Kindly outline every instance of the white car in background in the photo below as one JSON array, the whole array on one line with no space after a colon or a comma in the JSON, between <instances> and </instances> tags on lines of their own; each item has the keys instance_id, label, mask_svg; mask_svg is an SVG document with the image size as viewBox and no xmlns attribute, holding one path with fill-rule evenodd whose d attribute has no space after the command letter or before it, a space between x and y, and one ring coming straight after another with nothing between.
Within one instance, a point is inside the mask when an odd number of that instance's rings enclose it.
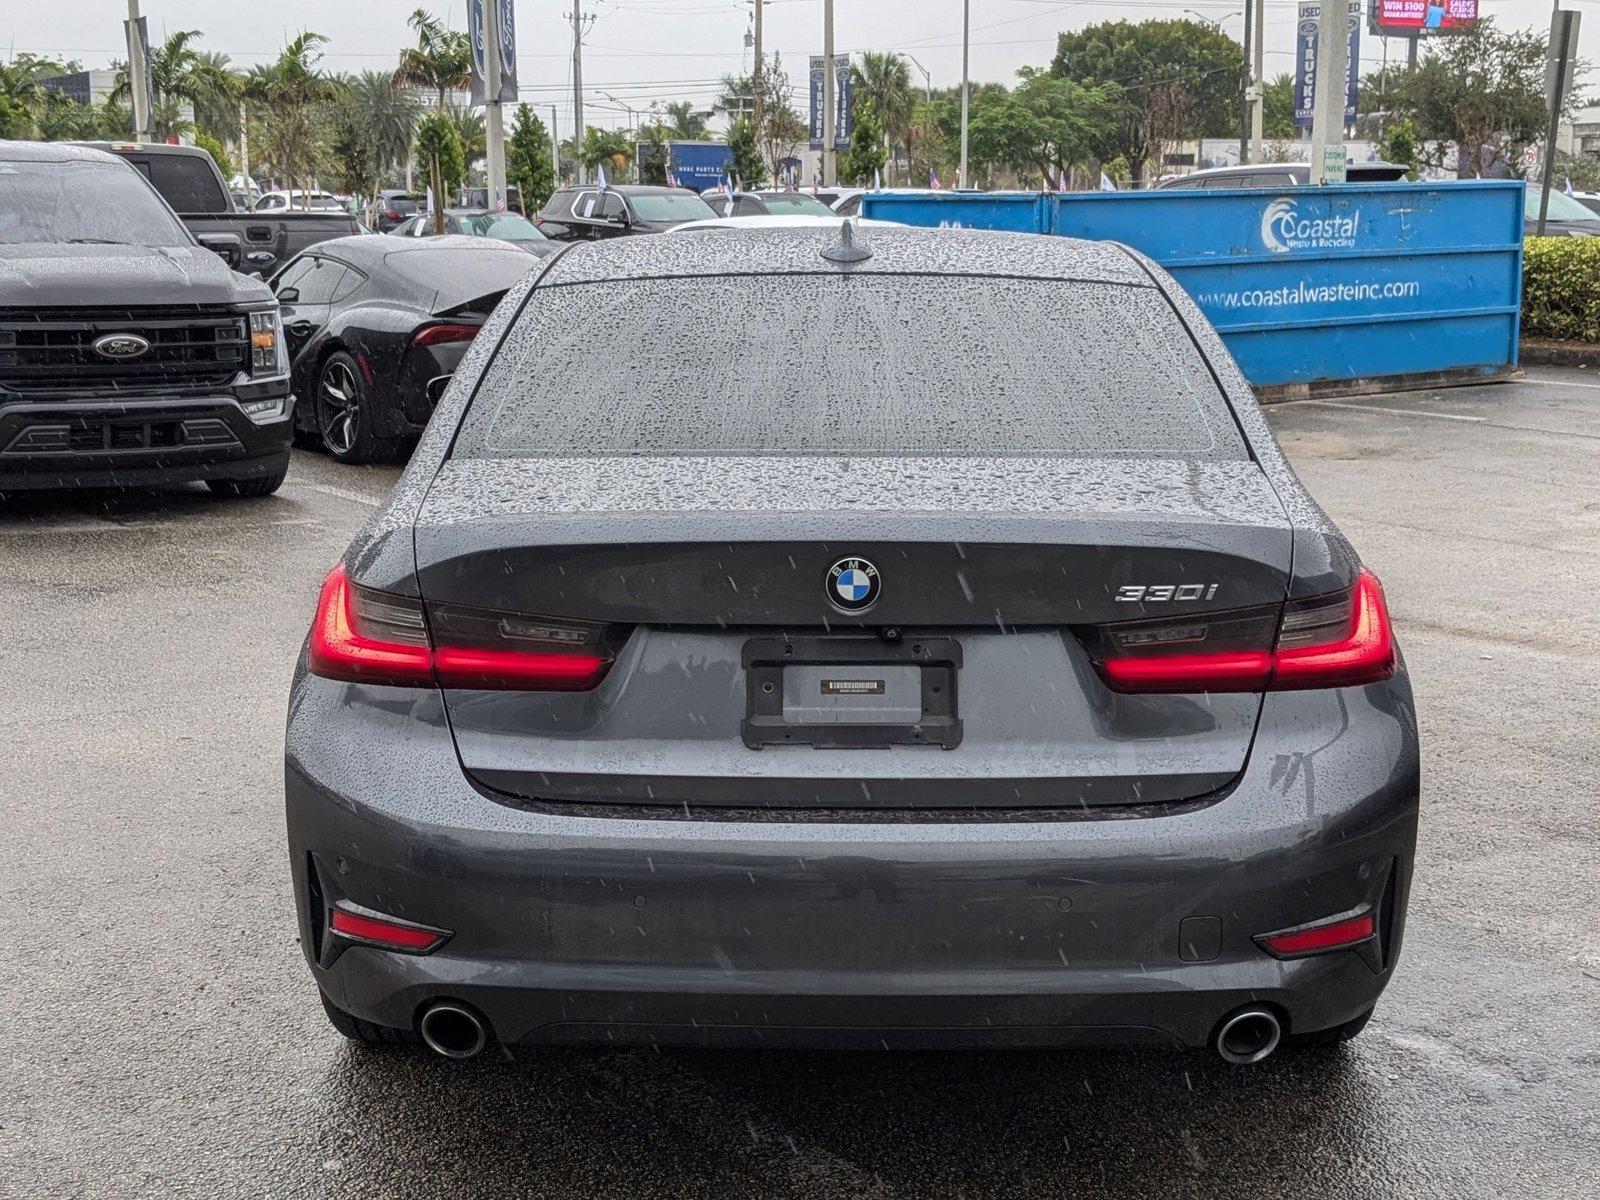
<instances>
[{"instance_id":1,"label":"white car in background","mask_svg":"<svg viewBox=\"0 0 1600 1200\"><path fill-rule=\"evenodd\" d=\"M841 193L832 206L833 210L842 216L855 216L860 213L863 197L869 194L900 195L926 195L943 194L957 189L941 189L922 187L897 187L895 188L853 188L837 189Z\"/></svg>"},{"instance_id":2,"label":"white car in background","mask_svg":"<svg viewBox=\"0 0 1600 1200\"><path fill-rule=\"evenodd\" d=\"M252 211L264 213L296 211L331 212L348 212L346 203L334 194L325 191L295 189L269 191L256 200Z\"/></svg>"},{"instance_id":3,"label":"white car in background","mask_svg":"<svg viewBox=\"0 0 1600 1200\"><path fill-rule=\"evenodd\" d=\"M761 230L806 227L836 227L848 220L857 227L885 226L898 225L899 223L872 219L831 217L810 215L772 214L721 217L684 222L669 229L667 233L712 229L754 229Z\"/></svg>"}]
</instances>

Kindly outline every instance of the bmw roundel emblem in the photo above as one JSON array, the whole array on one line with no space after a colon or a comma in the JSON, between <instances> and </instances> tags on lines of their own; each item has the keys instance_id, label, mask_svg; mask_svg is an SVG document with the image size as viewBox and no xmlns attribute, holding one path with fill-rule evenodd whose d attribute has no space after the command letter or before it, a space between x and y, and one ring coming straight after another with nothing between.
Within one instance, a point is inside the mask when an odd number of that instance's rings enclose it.
<instances>
[{"instance_id":1,"label":"bmw roundel emblem","mask_svg":"<svg viewBox=\"0 0 1600 1200\"><path fill-rule=\"evenodd\" d=\"M859 557L846 557L834 563L827 573L826 586L828 598L838 609L853 613L865 611L875 603L881 591L881 581L877 568L867 560Z\"/></svg>"}]
</instances>

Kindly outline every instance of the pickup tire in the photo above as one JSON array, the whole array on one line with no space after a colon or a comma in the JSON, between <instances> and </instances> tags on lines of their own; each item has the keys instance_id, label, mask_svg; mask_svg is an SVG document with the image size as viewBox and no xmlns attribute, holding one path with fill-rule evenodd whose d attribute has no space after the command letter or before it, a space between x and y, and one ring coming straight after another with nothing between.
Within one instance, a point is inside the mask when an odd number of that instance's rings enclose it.
<instances>
[{"instance_id":1,"label":"pickup tire","mask_svg":"<svg viewBox=\"0 0 1600 1200\"><path fill-rule=\"evenodd\" d=\"M345 351L335 351L326 357L318 370L313 406L317 433L323 449L337 461L354 464L363 464L390 460L398 454L399 442L379 436L374 432L379 420L375 399L356 360Z\"/></svg>"},{"instance_id":2,"label":"pickup tire","mask_svg":"<svg viewBox=\"0 0 1600 1200\"><path fill-rule=\"evenodd\" d=\"M239 498L246 497L264 497L274 493L282 486L287 474L287 468L272 475L240 480L227 479L207 480L206 485L214 493L220 496Z\"/></svg>"}]
</instances>

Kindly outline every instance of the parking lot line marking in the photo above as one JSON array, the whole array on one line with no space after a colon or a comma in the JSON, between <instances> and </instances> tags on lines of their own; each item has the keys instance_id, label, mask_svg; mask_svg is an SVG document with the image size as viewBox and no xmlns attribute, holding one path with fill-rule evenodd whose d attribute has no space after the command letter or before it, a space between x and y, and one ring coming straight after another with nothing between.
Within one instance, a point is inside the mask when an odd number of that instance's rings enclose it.
<instances>
[{"instance_id":1,"label":"parking lot line marking","mask_svg":"<svg viewBox=\"0 0 1600 1200\"><path fill-rule=\"evenodd\" d=\"M1487 420L1485 417L1443 413L1420 410L1396 408L1323 400L1303 400L1287 402L1338 409L1348 409L1398 415L1425 417L1473 423L1481 423Z\"/></svg>"},{"instance_id":2,"label":"parking lot line marking","mask_svg":"<svg viewBox=\"0 0 1600 1200\"><path fill-rule=\"evenodd\" d=\"M187 523L178 520L130 521L64 520L12 526L0 525L0 538L15 537L133 532L188 528ZM324 523L314 518L291 518L287 517L226 526L229 530L319 526ZM223 527L219 522L200 527L214 529Z\"/></svg>"},{"instance_id":3,"label":"parking lot line marking","mask_svg":"<svg viewBox=\"0 0 1600 1200\"><path fill-rule=\"evenodd\" d=\"M379 506L383 501L351 491L329 485L297 481L287 485L290 491L306 490L374 507Z\"/></svg>"},{"instance_id":4,"label":"parking lot line marking","mask_svg":"<svg viewBox=\"0 0 1600 1200\"><path fill-rule=\"evenodd\" d=\"M1525 385L1550 386L1576 388L1590 390L1600 390L1600 383L1593 383L1553 379L1541 377L1530 377L1513 381L1510 382Z\"/></svg>"}]
</instances>

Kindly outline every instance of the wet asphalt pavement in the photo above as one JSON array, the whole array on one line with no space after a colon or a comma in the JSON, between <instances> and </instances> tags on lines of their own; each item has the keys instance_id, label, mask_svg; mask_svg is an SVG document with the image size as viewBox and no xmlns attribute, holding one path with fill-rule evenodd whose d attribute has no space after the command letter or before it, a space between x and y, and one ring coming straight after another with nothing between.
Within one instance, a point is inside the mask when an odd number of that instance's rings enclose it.
<instances>
[{"instance_id":1,"label":"wet asphalt pavement","mask_svg":"<svg viewBox=\"0 0 1600 1200\"><path fill-rule=\"evenodd\" d=\"M1306 482L1384 579L1417 689L1425 759L1423 829L1404 959L1367 1032L1344 1050L1282 1054L1254 1068L1228 1068L1206 1055L1034 1052L909 1053L546 1051L521 1063L446 1064L415 1052L363 1052L326 1025L296 943L282 839L281 738L289 674L322 575L396 476L298 453L288 485L272 500L223 502L204 492L16 500L0 512L0 1197L850 1196L1593 1197L1600 1195L1600 432L1600 377L1541 370L1524 383L1277 407L1271 421Z\"/></svg>"}]
</instances>

